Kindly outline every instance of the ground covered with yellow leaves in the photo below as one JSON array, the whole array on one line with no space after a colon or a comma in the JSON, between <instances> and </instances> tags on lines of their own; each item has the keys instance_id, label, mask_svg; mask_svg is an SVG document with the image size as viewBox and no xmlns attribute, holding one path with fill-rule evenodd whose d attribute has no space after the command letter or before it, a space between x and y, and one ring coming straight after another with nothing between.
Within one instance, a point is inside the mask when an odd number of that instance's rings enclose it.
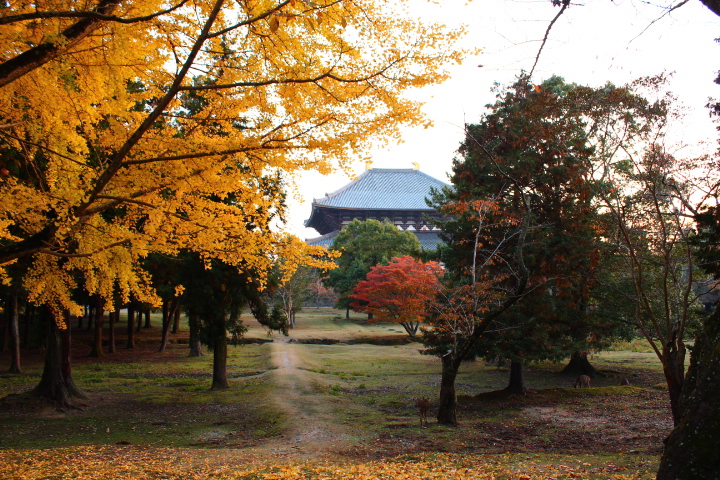
<instances>
[{"instance_id":1,"label":"ground covered with yellow leaves","mask_svg":"<svg viewBox=\"0 0 720 480\"><path fill-rule=\"evenodd\" d=\"M500 454L494 455L423 454L364 462L317 461L270 465L259 459L228 450L204 450L119 446L86 446L22 451L10 450L0 451L0 478L26 480L43 478L62 479L100 479L131 478L135 480L148 479L232 479L284 480L307 479L358 479L367 480L384 479L510 479L521 480L540 479L654 479L655 459L638 456L604 461L595 457L591 465L581 456Z\"/></svg>"}]
</instances>

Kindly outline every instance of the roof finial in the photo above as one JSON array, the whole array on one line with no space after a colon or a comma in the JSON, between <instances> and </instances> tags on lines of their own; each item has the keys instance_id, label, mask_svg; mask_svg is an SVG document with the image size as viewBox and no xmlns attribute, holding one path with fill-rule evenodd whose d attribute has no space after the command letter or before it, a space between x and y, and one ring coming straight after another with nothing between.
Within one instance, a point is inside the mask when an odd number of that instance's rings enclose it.
<instances>
[{"instance_id":1,"label":"roof finial","mask_svg":"<svg viewBox=\"0 0 720 480\"><path fill-rule=\"evenodd\" d=\"M412 162L413 167L415 167L412 169L416 170L419 170L420 168L420 166L418 162Z\"/></svg>"},{"instance_id":2,"label":"roof finial","mask_svg":"<svg viewBox=\"0 0 720 480\"><path fill-rule=\"evenodd\" d=\"M371 170L372 168L372 166L371 166L373 162L371 161L366 161L365 164L365 169L367 170Z\"/></svg>"}]
</instances>

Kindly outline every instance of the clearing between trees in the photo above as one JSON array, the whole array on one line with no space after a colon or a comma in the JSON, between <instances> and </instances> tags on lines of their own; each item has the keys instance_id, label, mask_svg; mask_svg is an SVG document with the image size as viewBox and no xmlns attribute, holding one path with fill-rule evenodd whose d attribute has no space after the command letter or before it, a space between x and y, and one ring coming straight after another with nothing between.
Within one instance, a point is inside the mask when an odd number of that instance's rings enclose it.
<instances>
[{"instance_id":1,"label":"clearing between trees","mask_svg":"<svg viewBox=\"0 0 720 480\"><path fill-rule=\"evenodd\" d=\"M36 384L42 365L42 352L26 352L22 360L26 374L0 376L0 395L7 396L0 405L0 478L267 478L639 478L653 479L664 439L673 425L666 394L661 389L662 373L652 353L632 352L630 348L597 354L591 362L607 376L593 379L592 388L572 389L575 378L557 374L563 365L541 364L526 368L526 383L532 392L524 396L508 396L496 393L507 384L508 368L479 361L464 364L458 379L460 425L452 428L435 422L440 366L436 357L419 355L419 343L405 343L406 334L397 325L368 325L361 318L342 319L340 311L316 309L303 311L289 337L275 336L272 342L238 346L229 350L229 391L210 391L212 357L187 358L186 332L176 335L165 354L155 353L160 332L143 331L137 350L123 350L102 359L89 359L83 332L75 332L75 379L91 396L78 410L58 411L50 406L30 402L19 394ZM433 402L429 427L421 429L413 398L428 397ZM249 322L248 338L268 339L262 328ZM622 378L629 378L632 385L620 386Z\"/></svg>"}]
</instances>

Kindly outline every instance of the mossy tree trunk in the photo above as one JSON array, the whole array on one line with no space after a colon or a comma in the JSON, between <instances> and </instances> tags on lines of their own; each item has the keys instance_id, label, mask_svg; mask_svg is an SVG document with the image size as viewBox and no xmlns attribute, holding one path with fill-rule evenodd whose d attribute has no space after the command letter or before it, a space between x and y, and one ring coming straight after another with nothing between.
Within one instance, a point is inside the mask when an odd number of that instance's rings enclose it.
<instances>
[{"instance_id":1,"label":"mossy tree trunk","mask_svg":"<svg viewBox=\"0 0 720 480\"><path fill-rule=\"evenodd\" d=\"M665 446L656 480L707 480L720 478L720 456L718 452L720 445L720 410L717 405L720 398L720 308L716 308L715 312L707 319L701 333L697 336L691 356L690 364L679 401L679 421L665 442Z\"/></svg>"}]
</instances>

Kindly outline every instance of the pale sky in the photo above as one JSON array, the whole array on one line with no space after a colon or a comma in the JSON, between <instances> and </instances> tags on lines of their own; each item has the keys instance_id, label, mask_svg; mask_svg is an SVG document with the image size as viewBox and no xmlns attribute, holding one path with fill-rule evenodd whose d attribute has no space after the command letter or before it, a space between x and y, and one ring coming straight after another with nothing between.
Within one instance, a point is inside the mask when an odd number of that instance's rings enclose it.
<instances>
[{"instance_id":1,"label":"pale sky","mask_svg":"<svg viewBox=\"0 0 720 480\"><path fill-rule=\"evenodd\" d=\"M710 142L705 148L714 150L718 135L705 107L709 97L720 97L720 86L713 83L720 66L720 45L714 40L720 36L720 18L708 10L697 0L693 0L652 24L666 12L663 6L679 3L667 1L585 0L585 3L573 3L553 26L533 76L537 84L554 74L564 77L566 81L598 87L609 81L619 85L642 76L674 71L670 89L688 110L686 120L673 128L674 140L679 143L695 144L704 140ZM441 0L436 6L420 0L411 0L421 6L416 10L422 18L452 26L467 24L468 33L462 45L484 49L480 55L466 59L463 65L450 67L451 79L440 85L424 89L416 94L425 103L424 112L435 123L431 129L404 129L403 143L372 152L373 168L412 168L412 162L418 162L423 172L448 183L452 160L463 137L463 123L475 123L480 119L485 105L494 101L493 83L509 84L522 69L531 70L547 26L560 9L547 0ZM303 221L310 216L312 198L337 190L352 180L343 173L326 176L308 171L298 179L300 200L291 198L286 230L303 238L316 237L318 232L303 227ZM366 167L359 161L354 167L354 174L360 174Z\"/></svg>"}]
</instances>

